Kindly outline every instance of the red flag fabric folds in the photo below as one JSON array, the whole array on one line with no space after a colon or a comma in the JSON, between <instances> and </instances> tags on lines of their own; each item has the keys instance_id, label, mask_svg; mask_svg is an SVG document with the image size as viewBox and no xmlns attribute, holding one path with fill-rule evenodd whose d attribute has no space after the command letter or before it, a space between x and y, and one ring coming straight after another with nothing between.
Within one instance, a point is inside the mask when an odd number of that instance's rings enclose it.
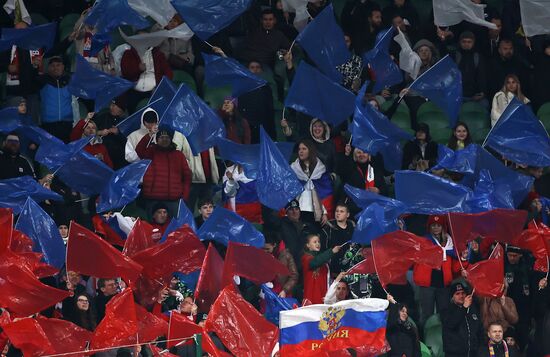
<instances>
[{"instance_id":1,"label":"red flag fabric folds","mask_svg":"<svg viewBox=\"0 0 550 357\"><path fill-rule=\"evenodd\" d=\"M203 262L201 270L194 293L196 303L201 311L208 311L222 289L222 277L224 264L223 260L212 243L210 243Z\"/></svg>"},{"instance_id":2,"label":"red flag fabric folds","mask_svg":"<svg viewBox=\"0 0 550 357\"><path fill-rule=\"evenodd\" d=\"M8 208L0 208L0 253L5 252L9 248L11 244L11 240L13 229L13 211Z\"/></svg>"},{"instance_id":3,"label":"red flag fabric folds","mask_svg":"<svg viewBox=\"0 0 550 357\"><path fill-rule=\"evenodd\" d=\"M504 251L501 245L497 244L489 259L476 263L467 268L467 279L472 285L475 290L476 295L486 297L495 298L502 295L504 287Z\"/></svg>"},{"instance_id":4,"label":"red flag fabric folds","mask_svg":"<svg viewBox=\"0 0 550 357\"><path fill-rule=\"evenodd\" d=\"M29 269L4 261L0 266L0 291L3 291L0 295L0 306L19 316L28 316L41 311L53 305L69 296L69 292L54 288L41 283Z\"/></svg>"},{"instance_id":5,"label":"red flag fabric folds","mask_svg":"<svg viewBox=\"0 0 550 357\"><path fill-rule=\"evenodd\" d=\"M201 346L204 351L215 357L222 356L230 356L230 355L217 349L217 348L208 334L205 329L189 320L186 316L173 312L170 316L170 320L168 340L171 340L167 344L168 348L178 345L190 344L192 341L184 339L191 338L196 334L202 334L202 339Z\"/></svg>"},{"instance_id":6,"label":"red flag fabric folds","mask_svg":"<svg viewBox=\"0 0 550 357\"><path fill-rule=\"evenodd\" d=\"M205 256L206 250L195 234L190 234L180 239L175 239L173 235L169 235L167 241L144 250L133 256L133 260L143 266L143 274L152 279L158 279L167 278L175 272L181 272L187 274L200 269ZM190 229L186 226L178 229L177 231Z\"/></svg>"},{"instance_id":7,"label":"red flag fabric folds","mask_svg":"<svg viewBox=\"0 0 550 357\"><path fill-rule=\"evenodd\" d=\"M143 307L136 304L135 306L138 323L138 335L139 343L145 343L150 342L155 340L161 336L166 336L168 331L168 323L163 319L149 312Z\"/></svg>"},{"instance_id":8,"label":"red flag fabric folds","mask_svg":"<svg viewBox=\"0 0 550 357\"><path fill-rule=\"evenodd\" d=\"M531 252L535 258L535 261L533 269L542 272L548 272L549 266L548 258L550 255L550 228L541 223L536 224L532 222L528 224L528 229L524 230L516 239L513 244L521 248L531 251Z\"/></svg>"},{"instance_id":9,"label":"red flag fabric folds","mask_svg":"<svg viewBox=\"0 0 550 357\"><path fill-rule=\"evenodd\" d=\"M425 238L417 236L412 233L404 231L396 231L384 235L376 239L371 242L374 265L380 281L383 286L399 281L406 273L413 264L418 263L425 264L436 268L442 265L443 257L443 252L441 248Z\"/></svg>"},{"instance_id":10,"label":"red flag fabric folds","mask_svg":"<svg viewBox=\"0 0 550 357\"><path fill-rule=\"evenodd\" d=\"M365 260L363 260L352 267L347 271L347 274L369 274L376 273L376 267L375 269L372 253L372 248L362 248L362 254Z\"/></svg>"},{"instance_id":11,"label":"red flag fabric folds","mask_svg":"<svg viewBox=\"0 0 550 357\"><path fill-rule=\"evenodd\" d=\"M89 331L80 327L73 323L68 321L52 318L46 318L39 315L36 320L48 338L56 353L58 354L79 351L84 351L85 347L92 337L92 333ZM83 356L86 354L82 353L83 354L71 354L71 356Z\"/></svg>"},{"instance_id":12,"label":"red flag fabric folds","mask_svg":"<svg viewBox=\"0 0 550 357\"><path fill-rule=\"evenodd\" d=\"M152 238L153 231L154 227L150 224L145 221L138 219L135 223L126 240L124 245L123 254L129 257L133 257L137 253L154 245Z\"/></svg>"},{"instance_id":13,"label":"red flag fabric folds","mask_svg":"<svg viewBox=\"0 0 550 357\"><path fill-rule=\"evenodd\" d=\"M229 241L224 263L223 282L223 287L231 283L234 275L238 275L258 284L269 282L275 279L277 275L289 275L288 268L271 255L258 248Z\"/></svg>"},{"instance_id":14,"label":"red flag fabric folds","mask_svg":"<svg viewBox=\"0 0 550 357\"><path fill-rule=\"evenodd\" d=\"M57 353L50 342L48 337L35 319L29 318L24 318L3 326L4 331L13 345L22 351L25 357L38 356Z\"/></svg>"},{"instance_id":15,"label":"red flag fabric folds","mask_svg":"<svg viewBox=\"0 0 550 357\"><path fill-rule=\"evenodd\" d=\"M138 332L138 319L136 315L136 311L132 289L127 288L121 293L116 296L109 301L106 306L105 316L96 329L93 335L91 345L91 349L112 347L122 345L129 342L133 339L135 342L135 337Z\"/></svg>"},{"instance_id":16,"label":"red flag fabric folds","mask_svg":"<svg viewBox=\"0 0 550 357\"><path fill-rule=\"evenodd\" d=\"M13 229L10 247L12 251L17 253L24 252L32 252L32 248L33 244L32 240L26 235L20 231L15 229Z\"/></svg>"},{"instance_id":17,"label":"red flag fabric folds","mask_svg":"<svg viewBox=\"0 0 550 357\"><path fill-rule=\"evenodd\" d=\"M235 292L231 286L227 286L222 291L210 310L205 326L206 331L214 331L226 347L236 356L270 356L273 349L278 340L278 327L269 322L251 305L239 294Z\"/></svg>"},{"instance_id":18,"label":"red flag fabric folds","mask_svg":"<svg viewBox=\"0 0 550 357\"><path fill-rule=\"evenodd\" d=\"M82 274L102 278L122 277L127 281L134 281L140 274L142 267L131 259L121 253L107 242L95 234L75 222L71 222L67 247L67 270L78 272Z\"/></svg>"},{"instance_id":19,"label":"red flag fabric folds","mask_svg":"<svg viewBox=\"0 0 550 357\"><path fill-rule=\"evenodd\" d=\"M475 214L457 213L449 213L448 218L454 245L459 253L465 250L469 241L473 240L478 236L482 236L488 242L484 245L488 247L492 242L497 241L504 243L510 243L522 232L527 216L527 212L523 210L499 209L495 209L490 211Z\"/></svg>"}]
</instances>

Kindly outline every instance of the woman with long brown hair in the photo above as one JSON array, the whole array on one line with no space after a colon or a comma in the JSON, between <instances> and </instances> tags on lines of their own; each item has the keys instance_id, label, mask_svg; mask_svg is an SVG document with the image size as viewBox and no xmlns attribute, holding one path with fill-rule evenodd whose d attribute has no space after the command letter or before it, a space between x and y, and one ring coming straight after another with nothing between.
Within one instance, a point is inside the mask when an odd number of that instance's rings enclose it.
<instances>
[{"instance_id":1,"label":"woman with long brown hair","mask_svg":"<svg viewBox=\"0 0 550 357\"><path fill-rule=\"evenodd\" d=\"M505 77L504 84L501 90L495 94L492 104L491 117L491 126L494 126L508 105L512 100L515 97L523 103L527 105L530 101L523 93L521 89L521 84L518 77L514 74L510 74Z\"/></svg>"}]
</instances>

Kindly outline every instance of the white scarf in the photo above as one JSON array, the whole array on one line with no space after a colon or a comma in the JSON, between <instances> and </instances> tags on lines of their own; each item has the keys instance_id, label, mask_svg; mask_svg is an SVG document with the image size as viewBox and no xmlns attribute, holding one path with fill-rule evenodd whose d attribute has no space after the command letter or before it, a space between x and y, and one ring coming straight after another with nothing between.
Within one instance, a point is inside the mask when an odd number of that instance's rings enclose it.
<instances>
[{"instance_id":1,"label":"white scarf","mask_svg":"<svg viewBox=\"0 0 550 357\"><path fill-rule=\"evenodd\" d=\"M303 170L300 164L299 159L295 159L297 160L291 164L291 167L296 174L297 178L301 181L307 181L304 185L304 192L309 192L311 197L312 204L314 216L316 221L320 221L323 214L323 207L319 197L316 191L313 181L321 178L326 171L325 165L319 160L317 160L317 163L313 171L309 177Z\"/></svg>"}]
</instances>

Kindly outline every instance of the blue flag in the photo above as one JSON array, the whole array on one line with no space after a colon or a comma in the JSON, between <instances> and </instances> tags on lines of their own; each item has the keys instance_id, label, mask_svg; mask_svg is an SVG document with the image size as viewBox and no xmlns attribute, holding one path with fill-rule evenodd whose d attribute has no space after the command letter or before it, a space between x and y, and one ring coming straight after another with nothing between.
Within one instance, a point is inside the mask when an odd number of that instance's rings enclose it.
<instances>
[{"instance_id":1,"label":"blue flag","mask_svg":"<svg viewBox=\"0 0 550 357\"><path fill-rule=\"evenodd\" d=\"M123 207L137 198L141 190L139 186L146 171L151 161L149 160L140 160L118 170L114 173L106 187L103 190L100 195L96 210L99 213L110 211Z\"/></svg>"},{"instance_id":2,"label":"blue flag","mask_svg":"<svg viewBox=\"0 0 550 357\"><path fill-rule=\"evenodd\" d=\"M514 97L500 117L488 135L485 144L499 153L508 160L521 164L538 167L545 167L550 166L550 139L543 125L528 106L522 103L515 97Z\"/></svg>"},{"instance_id":3,"label":"blue flag","mask_svg":"<svg viewBox=\"0 0 550 357\"><path fill-rule=\"evenodd\" d=\"M85 19L84 23L95 27L97 33L108 33L114 30L119 26L124 25L129 25L134 27L137 29L142 29L150 26L149 22L131 7L129 5L127 0L97 0Z\"/></svg>"},{"instance_id":4,"label":"blue flag","mask_svg":"<svg viewBox=\"0 0 550 357\"><path fill-rule=\"evenodd\" d=\"M218 140L217 145L219 156L226 160L229 160L242 166L247 177L251 179L256 179L258 175L260 158L260 144L248 144L250 145L239 144L224 138ZM274 143L280 151L288 163L292 155L294 147L294 143L284 142Z\"/></svg>"},{"instance_id":5,"label":"blue flag","mask_svg":"<svg viewBox=\"0 0 550 357\"><path fill-rule=\"evenodd\" d=\"M41 25L33 26L24 29L6 28L2 28L0 40L0 51L10 50L14 44L18 47L29 50L35 50L44 49L46 52L53 47L56 37L57 24L54 22Z\"/></svg>"},{"instance_id":6,"label":"blue flag","mask_svg":"<svg viewBox=\"0 0 550 357\"><path fill-rule=\"evenodd\" d=\"M247 9L253 0L172 0L171 3L173 6L193 31L200 39L207 40L212 36L229 25Z\"/></svg>"},{"instance_id":7,"label":"blue flag","mask_svg":"<svg viewBox=\"0 0 550 357\"><path fill-rule=\"evenodd\" d=\"M38 149L35 156L35 160L45 166L50 170L54 172L58 170L68 162L72 157L76 155L91 141L92 137L86 137L67 144L56 138L43 142Z\"/></svg>"},{"instance_id":8,"label":"blue flag","mask_svg":"<svg viewBox=\"0 0 550 357\"><path fill-rule=\"evenodd\" d=\"M174 130L182 133L186 137L194 155L198 155L201 152L207 150L211 147L215 146L218 139L225 137L225 127L222 121L214 111L205 103L190 89L184 84L182 84L166 109L160 120Z\"/></svg>"},{"instance_id":9,"label":"blue flag","mask_svg":"<svg viewBox=\"0 0 550 357\"><path fill-rule=\"evenodd\" d=\"M337 66L342 65L350 59L351 55L344 41L344 33L337 23L334 14L334 10L332 4L330 4L312 20L296 38L296 40L321 71L335 82L340 83L342 79L342 74L337 70Z\"/></svg>"},{"instance_id":10,"label":"blue flag","mask_svg":"<svg viewBox=\"0 0 550 357\"><path fill-rule=\"evenodd\" d=\"M263 293L266 304L266 308L265 315L266 319L277 325L279 324L279 312L283 311L292 310L294 306L299 307L300 305L298 301L294 298L284 298L280 297L271 290L266 284L262 284L261 289Z\"/></svg>"},{"instance_id":11,"label":"blue flag","mask_svg":"<svg viewBox=\"0 0 550 357\"><path fill-rule=\"evenodd\" d=\"M550 199L546 197L540 197L540 200L542 204L542 208L543 208L541 212L543 224L544 223L547 227L549 223L549 216L548 211L550 208Z\"/></svg>"},{"instance_id":12,"label":"blue flag","mask_svg":"<svg viewBox=\"0 0 550 357\"><path fill-rule=\"evenodd\" d=\"M345 184L344 188L345 192L353 201L357 206L363 209L367 208L370 205L375 203L384 208L384 211L388 213L397 217L407 211L407 207L404 203L394 199L378 194L362 189L357 188L349 185L350 184Z\"/></svg>"},{"instance_id":13,"label":"blue flag","mask_svg":"<svg viewBox=\"0 0 550 357\"><path fill-rule=\"evenodd\" d=\"M476 170L479 146L472 144L461 150L454 151L451 149L443 145L438 145L438 164L431 170L437 170L443 168L449 171L465 174L475 174Z\"/></svg>"},{"instance_id":14,"label":"blue flag","mask_svg":"<svg viewBox=\"0 0 550 357\"><path fill-rule=\"evenodd\" d=\"M59 269L65 264L66 250L64 243L57 226L53 219L32 199L28 198L18 218L15 228L28 236L33 242L33 251L42 253L44 262Z\"/></svg>"},{"instance_id":15,"label":"blue flag","mask_svg":"<svg viewBox=\"0 0 550 357\"><path fill-rule=\"evenodd\" d=\"M16 215L20 213L28 197L38 202L46 200L63 201L62 196L40 185L36 180L29 176L22 176L22 177L0 180L0 207L11 208Z\"/></svg>"},{"instance_id":16,"label":"blue flag","mask_svg":"<svg viewBox=\"0 0 550 357\"><path fill-rule=\"evenodd\" d=\"M258 177L257 176L256 187L259 200L264 205L275 210L281 209L289 202L302 193L304 189L294 172L281 152L275 145L263 128L260 129L260 143L261 149L260 153Z\"/></svg>"},{"instance_id":17,"label":"blue flag","mask_svg":"<svg viewBox=\"0 0 550 357\"><path fill-rule=\"evenodd\" d=\"M167 104L162 97L151 102L147 105L126 118L124 120L117 124L117 127L121 133L125 136L129 135L140 128L142 124L142 116L145 111L150 108L154 110L158 113L162 113L166 108Z\"/></svg>"},{"instance_id":18,"label":"blue flag","mask_svg":"<svg viewBox=\"0 0 550 357\"><path fill-rule=\"evenodd\" d=\"M16 132L30 141L36 144L40 145L47 142L51 140L55 140L59 141L60 140L49 133L42 129L36 126L30 125L24 125L17 129Z\"/></svg>"},{"instance_id":19,"label":"blue flag","mask_svg":"<svg viewBox=\"0 0 550 357\"><path fill-rule=\"evenodd\" d=\"M398 230L397 220L399 216L388 212L382 206L377 203L372 203L357 215L357 224L354 230L352 238L352 242L365 245L370 243L373 240L385 234Z\"/></svg>"},{"instance_id":20,"label":"blue flag","mask_svg":"<svg viewBox=\"0 0 550 357\"><path fill-rule=\"evenodd\" d=\"M18 107L8 107L0 110L0 133L9 133L16 130L23 124L21 120L21 116L18 111Z\"/></svg>"},{"instance_id":21,"label":"blue flag","mask_svg":"<svg viewBox=\"0 0 550 357\"><path fill-rule=\"evenodd\" d=\"M111 35L108 33L97 33L92 36L90 52L90 55L95 56L108 45L111 43L112 39Z\"/></svg>"},{"instance_id":22,"label":"blue flag","mask_svg":"<svg viewBox=\"0 0 550 357\"><path fill-rule=\"evenodd\" d=\"M438 106L448 115L450 122L450 127L455 127L462 103L462 78L461 73L454 61L447 55L431 67L414 81L409 88L434 102Z\"/></svg>"},{"instance_id":23,"label":"blue flag","mask_svg":"<svg viewBox=\"0 0 550 357\"><path fill-rule=\"evenodd\" d=\"M192 292L195 290L201 270L199 269L190 273L186 274L179 272L174 272L174 274L173 275L177 277L181 283L185 284L186 287Z\"/></svg>"},{"instance_id":24,"label":"blue flag","mask_svg":"<svg viewBox=\"0 0 550 357\"><path fill-rule=\"evenodd\" d=\"M285 101L285 106L332 124L337 125L346 120L354 112L354 102L355 98L354 94L324 75L313 67L302 61L299 66Z\"/></svg>"},{"instance_id":25,"label":"blue flag","mask_svg":"<svg viewBox=\"0 0 550 357\"><path fill-rule=\"evenodd\" d=\"M467 204L468 208L467 212L472 213L478 213L488 211L499 208L506 208L513 209L515 208L512 195L510 194L510 190L507 189L493 180L488 170L481 170L478 180L473 191L473 196L468 200Z\"/></svg>"},{"instance_id":26,"label":"blue flag","mask_svg":"<svg viewBox=\"0 0 550 357\"><path fill-rule=\"evenodd\" d=\"M375 83L372 92L374 93L378 93L384 89L400 83L403 81L403 75L398 65L394 62L389 53L390 42L393 40L394 28L390 27L389 29L380 32L375 47L363 55L363 61L370 66L374 73L375 77Z\"/></svg>"},{"instance_id":27,"label":"blue flag","mask_svg":"<svg viewBox=\"0 0 550 357\"><path fill-rule=\"evenodd\" d=\"M197 234L202 241L209 240L215 241L227 246L230 241L238 243L247 244L262 249L264 245L265 241L263 234L256 229L252 224L237 214L222 207L216 207L211 215L198 230Z\"/></svg>"},{"instance_id":28,"label":"blue flag","mask_svg":"<svg viewBox=\"0 0 550 357\"><path fill-rule=\"evenodd\" d=\"M104 163L85 151L82 151L73 156L58 170L56 174L63 182L74 190L89 195L100 194L108 184L113 174L113 170Z\"/></svg>"},{"instance_id":29,"label":"blue flag","mask_svg":"<svg viewBox=\"0 0 550 357\"><path fill-rule=\"evenodd\" d=\"M110 75L100 70L93 68L81 55L77 55L76 65L76 69L70 80L67 90L76 97L95 100L95 106L94 110L97 112L109 104L112 99L122 94L134 86L134 83L120 77Z\"/></svg>"},{"instance_id":30,"label":"blue flag","mask_svg":"<svg viewBox=\"0 0 550 357\"><path fill-rule=\"evenodd\" d=\"M172 218L165 231L162 237L160 242L164 242L170 233L187 224L193 229L193 231L197 232L197 230L193 214L189 209L182 198L179 201L178 212L176 216Z\"/></svg>"},{"instance_id":31,"label":"blue flag","mask_svg":"<svg viewBox=\"0 0 550 357\"><path fill-rule=\"evenodd\" d=\"M427 214L441 214L449 212L464 212L468 211L467 200L471 198L473 193L468 187L458 184L428 173L416 171L395 171L395 189L396 199L404 203L408 208L408 213Z\"/></svg>"},{"instance_id":32,"label":"blue flag","mask_svg":"<svg viewBox=\"0 0 550 357\"><path fill-rule=\"evenodd\" d=\"M159 84L155 88L151 97L149 100L148 104L151 104L159 99L163 99L165 106L169 106L168 105L174 96L178 89L174 83L167 77L163 76ZM162 113L162 111L158 113Z\"/></svg>"},{"instance_id":33,"label":"blue flag","mask_svg":"<svg viewBox=\"0 0 550 357\"><path fill-rule=\"evenodd\" d=\"M223 57L202 53L205 63L205 80L208 85L212 87L230 85L232 89L232 96L237 97L266 85L267 81L257 76L251 72L234 59L227 57Z\"/></svg>"}]
</instances>

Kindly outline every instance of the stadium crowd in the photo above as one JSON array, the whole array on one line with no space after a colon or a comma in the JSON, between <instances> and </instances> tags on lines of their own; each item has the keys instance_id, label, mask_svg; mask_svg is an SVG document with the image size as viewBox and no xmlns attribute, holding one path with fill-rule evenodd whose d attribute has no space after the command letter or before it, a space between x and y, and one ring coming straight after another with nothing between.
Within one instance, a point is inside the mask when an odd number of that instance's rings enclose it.
<instances>
[{"instance_id":1,"label":"stadium crowd","mask_svg":"<svg viewBox=\"0 0 550 357\"><path fill-rule=\"evenodd\" d=\"M96 213L97 195L87 195L76 190L34 159L39 146L25 128L3 133L0 161L0 180L29 176L64 198L61 202L46 200L39 205L55 222L66 245L72 221L90 229L120 250L137 217L151 224L150 238L158 245L171 221L178 215L180 198L195 215L194 222L198 230L219 206L234 211L254 225L265 237L264 251L286 266L290 274L278 277L268 285L280 297L312 304L332 304L346 299L377 298L390 300L386 336L390 349L386 356L507 356L550 356L550 291L547 271L535 270L533 253L520 247L474 237L462 252L453 243L453 232L447 215L406 214L399 217L399 228L428 239L443 250L443 264L438 268L416 263L402 283L382 286L376 274L349 274L345 273L363 259L363 249L371 246L352 242L357 215L361 210L344 189L345 185L389 197L394 197L394 176L385 166L382 154L372 155L352 146L348 120L336 126L283 106L300 61L310 61L295 39L298 33L293 12L285 11L282 1L256 0L230 25L206 41L197 38L166 38L152 48L134 48L117 33L98 51L91 51L95 29L84 21L94 1L78 0L23 0L8 0L0 15L1 28L25 29L41 21L58 23L57 40L51 49L28 50L15 46L0 53L3 108L16 107L27 126L36 126L67 144L82 138L91 138L83 149L116 171L142 159L152 160L142 180L140 197L117 211L122 233L107 222L116 212ZM338 67L344 87L356 94L364 83L370 81L363 99L414 136L404 144L401 170L429 171L438 163L439 143L457 152L482 141L514 98L541 113L550 99L550 36L524 36L518 0L487 1L485 20L497 26L489 28L464 21L451 27L434 26L431 1L391 0L332 1L351 59ZM150 105L140 115L140 128L125 136L117 125L145 106L164 77L187 85L214 109L223 122L228 140L243 145L259 144L262 126L272 139L295 144L290 167L305 190L278 212L259 203L254 180L248 177L240 164L223 159L215 146L196 154L185 136L160 122L164 113ZM476 109L465 113L451 130L439 125L442 113L422 111L428 100L407 88L415 80L406 74L402 83L371 93L376 79L371 69L363 65L362 54L375 46L378 32L391 26L400 30L421 61L419 76L449 53L462 73L463 106ZM107 304L127 286L121 277L99 278L63 270L40 281L72 294L40 314L64 319L93 332L104 318ZM132 81L134 86L95 113L94 101L74 97L68 89L78 54L95 69ZM266 85L236 97L205 84L205 54L235 58L257 76L268 80ZM209 313L195 304L192 277L175 271L168 285L158 289L156 302L146 308L164 319L171 310L186 316L202 327ZM550 196L550 177L544 167L525 166L494 155L511 169L534 178L532 189L517 209L527 211L524 229L531 221L541 225L550 211L541 198ZM497 244L504 248L504 288L499 297L478 296L468 282L467 267L487 259ZM259 286L241 278L239 289L248 302L264 314L266 307ZM135 31L126 25L125 34L142 34L173 30L185 22L178 13L164 27L150 19L151 26ZM312 0L306 5L310 20L332 3L328 0ZM121 347L97 355L153 354L145 345L138 351ZM431 173L459 183L461 174L438 168ZM3 333L4 353L10 357L22 354ZM178 346L169 351L180 356L193 356L194 346ZM389 53L398 62L401 47L392 40ZM220 350L229 350L214 333L212 339ZM227 248L216 241L215 247L223 258Z\"/></svg>"}]
</instances>

